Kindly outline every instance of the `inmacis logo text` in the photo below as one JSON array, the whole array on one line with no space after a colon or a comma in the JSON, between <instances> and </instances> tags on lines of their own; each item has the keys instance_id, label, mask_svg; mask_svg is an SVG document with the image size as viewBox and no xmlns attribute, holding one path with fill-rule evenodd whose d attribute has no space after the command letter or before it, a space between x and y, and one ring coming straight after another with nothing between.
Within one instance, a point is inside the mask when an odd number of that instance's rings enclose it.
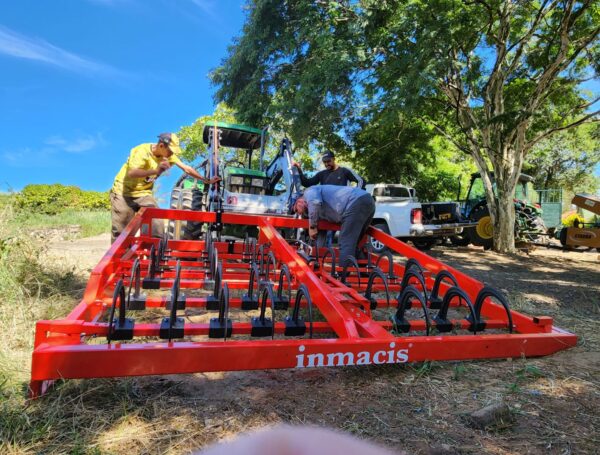
<instances>
[{"instance_id":1,"label":"inmacis logo text","mask_svg":"<svg viewBox=\"0 0 600 455\"><path fill-rule=\"evenodd\" d=\"M297 360L296 368L343 366L381 364L405 363L408 362L408 355L409 349L395 349L396 344L392 341L389 346L390 350L382 350L374 352L362 351L356 353L350 352L318 353L304 354L305 349L304 345L299 346L298 351L301 353L295 356Z\"/></svg>"}]
</instances>

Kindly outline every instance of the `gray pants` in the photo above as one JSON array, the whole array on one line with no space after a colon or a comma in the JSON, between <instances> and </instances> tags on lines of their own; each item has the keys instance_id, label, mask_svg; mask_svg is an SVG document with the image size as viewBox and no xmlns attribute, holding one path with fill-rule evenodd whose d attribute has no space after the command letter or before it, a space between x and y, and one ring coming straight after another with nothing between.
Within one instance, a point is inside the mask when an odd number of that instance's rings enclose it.
<instances>
[{"instance_id":1,"label":"gray pants","mask_svg":"<svg viewBox=\"0 0 600 455\"><path fill-rule=\"evenodd\" d=\"M365 234L368 227L371 223L375 212L375 202L371 195L366 194L354 202L346 211L343 215L342 220L339 240L340 246L340 255L338 265L343 269L346 259L350 256L357 256L357 248L359 242Z\"/></svg>"},{"instance_id":2,"label":"gray pants","mask_svg":"<svg viewBox=\"0 0 600 455\"><path fill-rule=\"evenodd\" d=\"M111 209L111 216L112 226L111 233L112 237L111 242L112 244L137 213L142 207L159 207L153 196L131 197L116 194L110 191ZM162 237L164 233L164 220L153 220L152 227L152 235L156 237Z\"/></svg>"}]
</instances>

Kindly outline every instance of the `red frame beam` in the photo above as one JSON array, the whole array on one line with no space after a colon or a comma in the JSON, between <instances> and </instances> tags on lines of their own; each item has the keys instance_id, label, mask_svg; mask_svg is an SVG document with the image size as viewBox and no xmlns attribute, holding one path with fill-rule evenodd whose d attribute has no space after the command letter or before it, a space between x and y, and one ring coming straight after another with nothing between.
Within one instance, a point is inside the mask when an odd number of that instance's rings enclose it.
<instances>
[{"instance_id":1,"label":"red frame beam","mask_svg":"<svg viewBox=\"0 0 600 455\"><path fill-rule=\"evenodd\" d=\"M60 320L37 322L33 355L30 395L39 396L52 381L61 378L90 378L274 368L298 368L440 360L459 360L547 355L576 345L577 336L554 326L549 317L533 317L511 310L514 333L467 333L469 322L459 317L451 322L463 328L459 334L446 333L427 336L415 334L425 331L425 321L418 319L410 320L409 334L394 335L392 322L373 320L367 299L359 293L364 287L344 285L322 268L316 272L278 232L278 228L307 228L306 220L281 217L266 217L226 213L222 215L222 223L258 226L260 230L258 244L268 244L268 250L274 253L279 263L287 265L293 277L292 289L304 284L309 291L314 305L326 320L313 323L314 333L328 338L235 339L239 336L248 337L252 328L248 322L233 322L234 336L229 339L191 339L208 335L209 324L185 323L185 340L168 342L144 340L158 335L159 325L155 323L137 323L133 329L134 341L99 344L88 344L90 336L107 336L108 324L102 321L110 309L115 283L124 276L129 276L134 259L140 258L142 273L148 273L150 246L158 247L159 240L147 236L153 219L186 220L211 223L216 220L216 213L153 209L147 208L139 212L93 270L82 300L68 316ZM170 269L161 274L161 289L170 286L175 278L174 267L177 258L183 258L182 288L201 288L207 276L202 258L205 242L174 240L168 243L170 258L162 263ZM371 227L367 233L404 257L417 259L426 271L427 287L432 287L434 276L442 270L449 270L474 303L482 283ZM234 245L233 253L226 253L227 244L215 242L223 263L223 278L231 287L241 289L248 280L249 265L238 261L243 253L242 245ZM481 308L488 330L506 330L507 315L501 306L489 301ZM148 295L147 308L164 308L167 302L165 297ZM206 297L189 297L189 307L204 306ZM275 324L275 336L282 337L285 326L279 319ZM231 298L231 309L237 309L242 304L240 298ZM402 277L404 266L394 263L395 274ZM338 229L336 225L321 223L321 229ZM399 283L391 283L390 288L396 291Z\"/></svg>"}]
</instances>

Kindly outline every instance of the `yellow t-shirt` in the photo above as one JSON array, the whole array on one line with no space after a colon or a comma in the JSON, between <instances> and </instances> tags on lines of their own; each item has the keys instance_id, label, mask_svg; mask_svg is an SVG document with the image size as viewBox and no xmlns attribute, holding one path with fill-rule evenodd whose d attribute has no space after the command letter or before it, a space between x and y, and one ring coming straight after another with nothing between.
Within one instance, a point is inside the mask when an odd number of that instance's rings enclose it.
<instances>
[{"instance_id":1,"label":"yellow t-shirt","mask_svg":"<svg viewBox=\"0 0 600 455\"><path fill-rule=\"evenodd\" d=\"M152 152L153 143L146 143L134 147L131 151L127 162L123 165L115 178L112 189L112 193L130 197L139 197L152 195L153 186L157 176L153 175L145 178L133 178L128 176L128 171L131 169L154 170L158 168L163 158L155 156ZM182 163L176 155L172 155L167 159L171 165Z\"/></svg>"}]
</instances>

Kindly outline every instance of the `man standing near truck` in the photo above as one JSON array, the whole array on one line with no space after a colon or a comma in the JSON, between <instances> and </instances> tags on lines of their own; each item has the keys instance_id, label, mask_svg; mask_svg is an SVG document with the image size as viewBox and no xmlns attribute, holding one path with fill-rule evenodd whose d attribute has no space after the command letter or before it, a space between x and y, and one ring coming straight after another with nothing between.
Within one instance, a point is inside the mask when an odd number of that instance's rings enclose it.
<instances>
[{"instance_id":1,"label":"man standing near truck","mask_svg":"<svg viewBox=\"0 0 600 455\"><path fill-rule=\"evenodd\" d=\"M111 205L112 237L113 243L141 207L159 207L153 195L154 181L174 164L187 174L207 184L212 184L220 179L208 180L191 167L181 162L177 155L181 153L179 137L174 133L161 133L156 144L146 143L136 146L131 150L127 162L123 165L115 178L110 194ZM152 230L154 236L162 237L164 230L164 220L154 220Z\"/></svg>"},{"instance_id":2,"label":"man standing near truck","mask_svg":"<svg viewBox=\"0 0 600 455\"><path fill-rule=\"evenodd\" d=\"M356 173L350 169L338 165L335 160L335 153L328 151L323 155L322 159L325 169L318 172L313 177L307 177L304 175L299 163L293 163L297 168L299 172L301 184L307 188L318 184L325 185L331 185L346 186L350 184L350 182L355 182L358 188L364 188L365 181Z\"/></svg>"},{"instance_id":3,"label":"man standing near truck","mask_svg":"<svg viewBox=\"0 0 600 455\"><path fill-rule=\"evenodd\" d=\"M321 236L325 231L319 232L317 227L319 219L341 224L340 235L340 250L339 263L341 267L346 266L346 261L349 256L357 257L357 250L359 242L365 234L367 229L371 222L375 212L375 203L371 195L362 189L348 186L318 185L307 189L293 204L293 210L300 215L308 214L309 224L309 234L311 238L316 239L317 235Z\"/></svg>"},{"instance_id":4,"label":"man standing near truck","mask_svg":"<svg viewBox=\"0 0 600 455\"><path fill-rule=\"evenodd\" d=\"M313 177L306 177L303 173L299 163L292 163L298 170L301 184L306 188L319 184L323 185L349 186L351 182L355 182L357 188L364 188L365 184L364 180L356 173L352 170L338 165L335 160L335 155L332 151L327 151L322 158L325 169L318 172ZM334 231L327 231L325 240L323 242L328 246L332 245L334 237Z\"/></svg>"}]
</instances>

